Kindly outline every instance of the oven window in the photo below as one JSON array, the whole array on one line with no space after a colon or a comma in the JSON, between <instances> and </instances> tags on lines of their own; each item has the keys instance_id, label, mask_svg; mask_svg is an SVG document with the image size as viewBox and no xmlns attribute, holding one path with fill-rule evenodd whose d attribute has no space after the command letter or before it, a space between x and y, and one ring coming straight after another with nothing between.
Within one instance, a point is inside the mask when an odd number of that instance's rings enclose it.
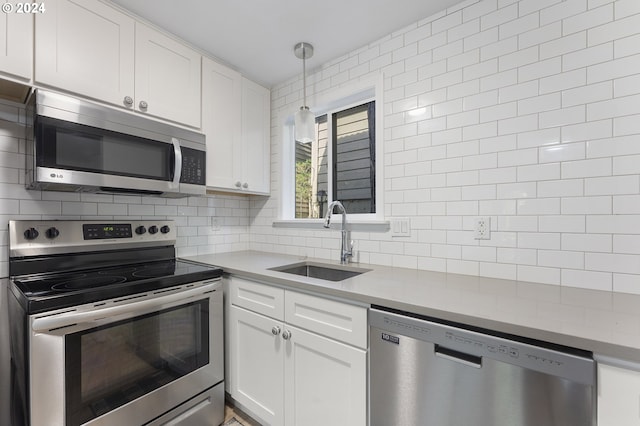
<instances>
[{"instance_id":1,"label":"oven window","mask_svg":"<svg viewBox=\"0 0 640 426\"><path fill-rule=\"evenodd\" d=\"M72 334L65 336L67 426L80 425L167 384L209 363L209 323L208 300L203 300Z\"/></svg>"}]
</instances>

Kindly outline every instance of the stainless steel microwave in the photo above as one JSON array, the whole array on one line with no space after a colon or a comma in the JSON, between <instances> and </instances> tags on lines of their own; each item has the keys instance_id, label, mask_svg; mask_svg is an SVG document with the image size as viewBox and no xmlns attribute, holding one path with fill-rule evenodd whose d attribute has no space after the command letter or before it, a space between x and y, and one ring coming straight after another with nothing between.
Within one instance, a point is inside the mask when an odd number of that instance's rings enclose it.
<instances>
[{"instance_id":1,"label":"stainless steel microwave","mask_svg":"<svg viewBox=\"0 0 640 426\"><path fill-rule=\"evenodd\" d=\"M26 186L30 189L82 192L154 195L168 197L181 197L206 194L206 153L205 136L200 133L88 101L36 88L27 102Z\"/></svg>"}]
</instances>

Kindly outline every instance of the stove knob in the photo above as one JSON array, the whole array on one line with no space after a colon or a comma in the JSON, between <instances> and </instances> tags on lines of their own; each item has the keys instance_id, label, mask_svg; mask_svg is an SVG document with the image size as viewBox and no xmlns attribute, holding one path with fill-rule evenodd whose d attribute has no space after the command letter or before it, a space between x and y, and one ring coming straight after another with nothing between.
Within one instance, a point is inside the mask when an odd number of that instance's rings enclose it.
<instances>
[{"instance_id":1,"label":"stove knob","mask_svg":"<svg viewBox=\"0 0 640 426\"><path fill-rule=\"evenodd\" d=\"M158 227L154 225L150 227L149 228L148 230L150 234L156 234L158 231Z\"/></svg>"},{"instance_id":2,"label":"stove knob","mask_svg":"<svg viewBox=\"0 0 640 426\"><path fill-rule=\"evenodd\" d=\"M143 235L147 231L145 227L143 226L138 226L135 230L136 234L141 235Z\"/></svg>"},{"instance_id":3,"label":"stove knob","mask_svg":"<svg viewBox=\"0 0 640 426\"><path fill-rule=\"evenodd\" d=\"M166 225L165 225L161 227L160 231L164 234L166 234L170 232L170 227Z\"/></svg>"},{"instance_id":4,"label":"stove knob","mask_svg":"<svg viewBox=\"0 0 640 426\"><path fill-rule=\"evenodd\" d=\"M46 232L46 237L50 239L53 239L59 236L60 233L58 229L54 227L50 227Z\"/></svg>"},{"instance_id":5,"label":"stove knob","mask_svg":"<svg viewBox=\"0 0 640 426\"><path fill-rule=\"evenodd\" d=\"M39 236L39 232L34 228L30 228L24 231L24 235L25 239L29 240L33 240L37 238Z\"/></svg>"}]
</instances>

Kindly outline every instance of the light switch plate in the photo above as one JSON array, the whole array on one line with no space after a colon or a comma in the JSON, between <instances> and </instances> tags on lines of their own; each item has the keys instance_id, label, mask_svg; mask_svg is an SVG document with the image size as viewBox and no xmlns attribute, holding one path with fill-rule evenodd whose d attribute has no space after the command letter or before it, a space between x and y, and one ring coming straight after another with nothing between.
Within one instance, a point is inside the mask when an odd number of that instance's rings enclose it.
<instances>
[{"instance_id":1,"label":"light switch plate","mask_svg":"<svg viewBox=\"0 0 640 426\"><path fill-rule=\"evenodd\" d=\"M410 218L392 218L391 221L391 235L394 237L409 237L411 234Z\"/></svg>"}]
</instances>

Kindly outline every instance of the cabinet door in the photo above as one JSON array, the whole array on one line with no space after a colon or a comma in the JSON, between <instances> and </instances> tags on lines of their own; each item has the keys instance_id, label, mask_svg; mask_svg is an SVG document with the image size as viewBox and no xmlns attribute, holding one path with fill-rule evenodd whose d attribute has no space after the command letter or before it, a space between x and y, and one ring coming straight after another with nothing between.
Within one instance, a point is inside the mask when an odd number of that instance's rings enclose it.
<instances>
[{"instance_id":1,"label":"cabinet door","mask_svg":"<svg viewBox=\"0 0 640 426\"><path fill-rule=\"evenodd\" d=\"M242 84L242 109L243 169L243 188L246 192L262 194L268 194L270 190L270 94L269 90L243 77Z\"/></svg>"},{"instance_id":2,"label":"cabinet door","mask_svg":"<svg viewBox=\"0 0 640 426\"><path fill-rule=\"evenodd\" d=\"M37 83L53 86L117 105L123 105L125 96L134 97L134 20L126 15L97 0L46 0L46 13L36 14L35 59L35 79Z\"/></svg>"},{"instance_id":3,"label":"cabinet door","mask_svg":"<svg viewBox=\"0 0 640 426\"><path fill-rule=\"evenodd\" d=\"M30 14L4 13L0 17L0 71L10 75L30 80L32 76L33 54L33 37L34 17Z\"/></svg>"},{"instance_id":4,"label":"cabinet door","mask_svg":"<svg viewBox=\"0 0 640 426\"><path fill-rule=\"evenodd\" d=\"M139 111L195 127L200 129L201 119L201 55L195 51L173 39L139 22L135 26L135 46L136 50L135 63L135 108Z\"/></svg>"},{"instance_id":5,"label":"cabinet door","mask_svg":"<svg viewBox=\"0 0 640 426\"><path fill-rule=\"evenodd\" d=\"M270 425L283 425L284 389L283 381L284 367L284 360L283 351L284 341L279 334L283 326L281 322L272 319L236 306L231 306L229 317L231 322L232 332L227 343L231 345L228 375L231 376L232 385L231 396L254 415Z\"/></svg>"},{"instance_id":6,"label":"cabinet door","mask_svg":"<svg viewBox=\"0 0 640 426\"><path fill-rule=\"evenodd\" d=\"M286 324L284 330L291 333L285 348L285 425L290 426L298 425L313 426L339 425L350 426L366 426L366 351L346 345Z\"/></svg>"},{"instance_id":7,"label":"cabinet door","mask_svg":"<svg viewBox=\"0 0 640 426\"><path fill-rule=\"evenodd\" d=\"M207 150L207 178L206 185L211 188L236 190L235 184L240 181L242 172L241 127L241 91L242 79L240 74L207 58L203 58L202 69L202 129L206 136Z\"/></svg>"},{"instance_id":8,"label":"cabinet door","mask_svg":"<svg viewBox=\"0 0 640 426\"><path fill-rule=\"evenodd\" d=\"M597 380L598 386L598 426L630 426L640 424L640 372L620 368L599 363L598 366L598 376Z\"/></svg>"}]
</instances>

